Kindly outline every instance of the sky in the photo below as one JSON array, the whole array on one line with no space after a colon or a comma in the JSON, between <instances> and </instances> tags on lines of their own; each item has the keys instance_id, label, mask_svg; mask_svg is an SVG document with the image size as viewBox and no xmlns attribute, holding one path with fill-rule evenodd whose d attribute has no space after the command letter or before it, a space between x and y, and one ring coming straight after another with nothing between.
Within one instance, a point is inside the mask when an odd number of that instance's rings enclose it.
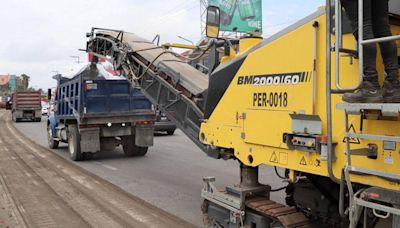
<instances>
[{"instance_id":1,"label":"sky","mask_svg":"<svg viewBox=\"0 0 400 228\"><path fill-rule=\"evenodd\" d=\"M23 73L31 76L30 86L45 89L55 86L55 81L50 77L57 72L66 72L75 64L77 59L70 56L79 56L81 61L87 61L87 53L77 50L84 48L87 40L85 35L92 27L113 28L135 33L151 41L157 33L161 36L161 43L174 42L186 43L179 36L189 39L196 43L201 37L200 20L200 0L115 0L111 1L103 0L1 0L0 43L0 75L9 74L19 75ZM325 0L262 0L263 12L263 36L267 37L273 34L317 10L318 7L324 5Z\"/></svg>"}]
</instances>

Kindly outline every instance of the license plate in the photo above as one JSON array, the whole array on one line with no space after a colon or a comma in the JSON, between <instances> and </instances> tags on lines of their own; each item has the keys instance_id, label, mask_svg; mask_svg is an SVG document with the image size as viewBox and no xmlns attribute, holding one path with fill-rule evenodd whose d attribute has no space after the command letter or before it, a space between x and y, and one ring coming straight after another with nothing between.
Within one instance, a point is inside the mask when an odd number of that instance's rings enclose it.
<instances>
[{"instance_id":1,"label":"license plate","mask_svg":"<svg viewBox=\"0 0 400 228\"><path fill-rule=\"evenodd\" d=\"M97 84L95 83L88 84L90 83L86 84L87 91L88 90L97 90Z\"/></svg>"}]
</instances>

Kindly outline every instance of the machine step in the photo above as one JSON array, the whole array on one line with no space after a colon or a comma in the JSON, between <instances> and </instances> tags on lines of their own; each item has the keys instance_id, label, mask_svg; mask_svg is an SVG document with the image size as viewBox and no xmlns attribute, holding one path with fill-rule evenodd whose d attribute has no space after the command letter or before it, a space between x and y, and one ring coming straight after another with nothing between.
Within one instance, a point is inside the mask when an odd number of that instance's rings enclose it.
<instances>
[{"instance_id":1,"label":"machine step","mask_svg":"<svg viewBox=\"0 0 400 228\"><path fill-rule=\"evenodd\" d=\"M387 141L396 142L400 142L400 136L393 136L379 135L369 134L353 133L347 132L346 135L349 138L367 139L372 140L378 140Z\"/></svg>"},{"instance_id":2,"label":"machine step","mask_svg":"<svg viewBox=\"0 0 400 228\"><path fill-rule=\"evenodd\" d=\"M346 113L353 115L357 115L362 113L363 111L367 110L376 111L380 111L382 116L389 117L398 117L400 114L400 104L396 103L340 103L336 105L337 109L346 111Z\"/></svg>"},{"instance_id":3,"label":"machine step","mask_svg":"<svg viewBox=\"0 0 400 228\"><path fill-rule=\"evenodd\" d=\"M347 166L346 169L349 173L357 174L362 175L369 175L376 176L395 182L400 183L400 175L392 173L385 172L376 170L368 169L360 167L351 166Z\"/></svg>"}]
</instances>

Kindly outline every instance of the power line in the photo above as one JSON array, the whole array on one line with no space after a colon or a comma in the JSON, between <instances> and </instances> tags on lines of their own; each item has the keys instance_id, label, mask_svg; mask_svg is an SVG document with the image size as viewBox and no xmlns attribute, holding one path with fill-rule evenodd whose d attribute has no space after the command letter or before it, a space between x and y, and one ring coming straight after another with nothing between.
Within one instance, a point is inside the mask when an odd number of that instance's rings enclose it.
<instances>
[{"instance_id":1,"label":"power line","mask_svg":"<svg viewBox=\"0 0 400 228\"><path fill-rule=\"evenodd\" d=\"M189 4L185 4L185 6L179 10L174 12L167 15L163 15L160 19L156 20L159 22L151 24L149 27L154 29L158 29L161 25L164 25L170 21L165 19L175 16L177 16L198 6L197 1L198 0L190 0L192 1L188 1Z\"/></svg>"},{"instance_id":2,"label":"power line","mask_svg":"<svg viewBox=\"0 0 400 228\"><path fill-rule=\"evenodd\" d=\"M154 20L159 21L166 18L171 16L172 15L176 14L176 13L181 11L184 10L191 5L192 5L191 3L198 0L190 0L188 1L184 1L184 3L177 6L167 11L160 16L152 19L152 21Z\"/></svg>"}]
</instances>

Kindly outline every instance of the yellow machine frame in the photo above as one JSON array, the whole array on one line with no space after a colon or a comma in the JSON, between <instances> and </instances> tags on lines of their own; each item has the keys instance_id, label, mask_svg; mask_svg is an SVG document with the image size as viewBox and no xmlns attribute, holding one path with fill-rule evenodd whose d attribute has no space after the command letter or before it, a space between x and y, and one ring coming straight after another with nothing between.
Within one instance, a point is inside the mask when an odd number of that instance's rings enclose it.
<instances>
[{"instance_id":1,"label":"yellow machine frame","mask_svg":"<svg viewBox=\"0 0 400 228\"><path fill-rule=\"evenodd\" d=\"M322 135L327 135L326 79L325 75L326 69L326 22L325 9L322 9L280 33L263 41L255 38L241 40L239 56L244 54L248 55L210 117L201 124L200 137L203 143L214 147L229 148L233 149L235 157L246 165L255 167L264 164L324 176L329 176L327 159L319 153L302 151L295 149L289 149L282 138L285 133L291 133L294 123L291 114L313 116L320 118L322 125ZM353 143L353 148L363 148L375 143L378 147L378 156L374 159L360 156L352 160L358 166L390 173L400 173L400 166L396 165L400 158L398 142L394 151L384 150L382 141L362 140ZM336 104L341 103L341 95L332 95L332 138L335 145L334 150L335 158L332 165L333 173L337 180L341 178L343 168L346 166L344 112L336 109ZM363 132L384 135L400 135L400 121L367 119L363 124ZM341 85L352 86L357 85L358 60L348 56L340 56L340 63ZM352 175L352 180L362 184L381 187L394 190L400 190L400 184L372 176ZM344 48L355 49L355 41L352 34L344 34ZM353 131L360 132L360 116L352 116L349 120ZM394 34L400 34L398 27L393 26ZM381 81L383 77L382 65L380 66ZM285 79L273 81L274 77ZM258 76L258 81L254 80Z\"/></svg>"}]
</instances>

